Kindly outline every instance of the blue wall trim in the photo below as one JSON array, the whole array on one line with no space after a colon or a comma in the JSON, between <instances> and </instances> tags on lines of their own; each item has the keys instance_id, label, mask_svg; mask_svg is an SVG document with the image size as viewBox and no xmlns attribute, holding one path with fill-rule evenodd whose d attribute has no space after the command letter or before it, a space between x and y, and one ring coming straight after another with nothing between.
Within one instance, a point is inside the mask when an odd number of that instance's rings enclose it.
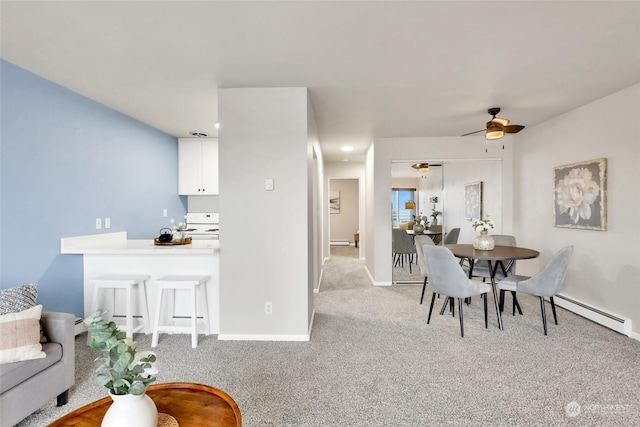
<instances>
[{"instance_id":1,"label":"blue wall trim","mask_svg":"<svg viewBox=\"0 0 640 427\"><path fill-rule=\"evenodd\" d=\"M0 138L0 289L35 281L39 286L38 302L48 311L64 311L83 316L83 276L81 255L60 255L60 238L64 237L120 231L127 231L130 239L153 239L160 228L170 226L169 217L181 218L186 212L186 198L178 196L177 181L177 138L149 126L47 80L4 60L0 60ZM95 230L95 218L111 218L111 230ZM168 209L169 218L162 217L163 208Z\"/></svg>"}]
</instances>

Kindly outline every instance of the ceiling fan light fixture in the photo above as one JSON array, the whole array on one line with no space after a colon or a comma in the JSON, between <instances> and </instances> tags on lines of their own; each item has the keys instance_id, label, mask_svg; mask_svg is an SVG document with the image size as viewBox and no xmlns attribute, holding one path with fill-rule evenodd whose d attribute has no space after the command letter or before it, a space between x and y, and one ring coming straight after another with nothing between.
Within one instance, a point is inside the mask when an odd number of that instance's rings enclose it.
<instances>
[{"instance_id":1,"label":"ceiling fan light fixture","mask_svg":"<svg viewBox=\"0 0 640 427\"><path fill-rule=\"evenodd\" d=\"M502 138L504 135L504 131L500 128L495 127L493 128L489 128L487 129L485 137L489 140L498 139Z\"/></svg>"},{"instance_id":2,"label":"ceiling fan light fixture","mask_svg":"<svg viewBox=\"0 0 640 427\"><path fill-rule=\"evenodd\" d=\"M496 123L502 126L507 126L510 122L510 120L502 118L494 117L491 121L491 122Z\"/></svg>"},{"instance_id":3,"label":"ceiling fan light fixture","mask_svg":"<svg viewBox=\"0 0 640 427\"><path fill-rule=\"evenodd\" d=\"M426 172L429 170L429 166L428 163L417 163L411 166L411 167L420 171L421 172Z\"/></svg>"}]
</instances>

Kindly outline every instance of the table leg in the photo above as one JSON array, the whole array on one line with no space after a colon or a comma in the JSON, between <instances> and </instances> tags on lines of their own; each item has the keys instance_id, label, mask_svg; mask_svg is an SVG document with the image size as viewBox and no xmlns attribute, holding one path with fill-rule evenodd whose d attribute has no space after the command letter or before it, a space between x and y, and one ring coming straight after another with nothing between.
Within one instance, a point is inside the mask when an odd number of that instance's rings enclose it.
<instances>
[{"instance_id":1,"label":"table leg","mask_svg":"<svg viewBox=\"0 0 640 427\"><path fill-rule=\"evenodd\" d=\"M498 322L499 329L503 331L503 326L501 316L499 303L498 296L496 288L497 288L495 280L495 274L499 263L496 263L492 266L491 260L488 260L488 262L492 287Z\"/></svg>"}]
</instances>

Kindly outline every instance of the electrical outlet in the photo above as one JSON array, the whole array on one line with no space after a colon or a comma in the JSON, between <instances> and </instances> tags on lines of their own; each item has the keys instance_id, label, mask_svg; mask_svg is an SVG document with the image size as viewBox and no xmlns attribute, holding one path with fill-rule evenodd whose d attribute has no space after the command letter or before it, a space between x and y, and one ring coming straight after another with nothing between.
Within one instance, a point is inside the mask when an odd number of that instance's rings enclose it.
<instances>
[{"instance_id":1,"label":"electrical outlet","mask_svg":"<svg viewBox=\"0 0 640 427\"><path fill-rule=\"evenodd\" d=\"M96 230L102 229L102 219L100 218L96 218L95 222L95 226Z\"/></svg>"},{"instance_id":2,"label":"electrical outlet","mask_svg":"<svg viewBox=\"0 0 640 427\"><path fill-rule=\"evenodd\" d=\"M265 302L265 314L269 314L268 315L272 314L272 303L270 302Z\"/></svg>"},{"instance_id":3,"label":"electrical outlet","mask_svg":"<svg viewBox=\"0 0 640 427\"><path fill-rule=\"evenodd\" d=\"M108 218L105 218L104 223L104 228L106 229L110 229L111 227L111 223L110 218L106 217Z\"/></svg>"},{"instance_id":4,"label":"electrical outlet","mask_svg":"<svg viewBox=\"0 0 640 427\"><path fill-rule=\"evenodd\" d=\"M168 215L167 208L164 208L163 211L163 217L167 217Z\"/></svg>"}]
</instances>

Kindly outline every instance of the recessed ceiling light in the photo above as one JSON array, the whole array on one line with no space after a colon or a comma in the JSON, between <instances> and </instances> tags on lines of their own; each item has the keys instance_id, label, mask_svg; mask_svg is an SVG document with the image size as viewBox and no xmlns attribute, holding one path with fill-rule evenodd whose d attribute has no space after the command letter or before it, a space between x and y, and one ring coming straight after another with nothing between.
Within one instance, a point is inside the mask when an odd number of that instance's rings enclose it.
<instances>
[{"instance_id":1,"label":"recessed ceiling light","mask_svg":"<svg viewBox=\"0 0 640 427\"><path fill-rule=\"evenodd\" d=\"M350 161L346 158L343 158L342 160L343 162L347 162Z\"/></svg>"},{"instance_id":2,"label":"recessed ceiling light","mask_svg":"<svg viewBox=\"0 0 640 427\"><path fill-rule=\"evenodd\" d=\"M347 152L353 151L354 147L352 146L342 146L341 149L342 151Z\"/></svg>"},{"instance_id":3,"label":"recessed ceiling light","mask_svg":"<svg viewBox=\"0 0 640 427\"><path fill-rule=\"evenodd\" d=\"M215 126L216 129L219 129L220 127L220 123L218 122L216 122L214 126Z\"/></svg>"},{"instance_id":4,"label":"recessed ceiling light","mask_svg":"<svg viewBox=\"0 0 640 427\"><path fill-rule=\"evenodd\" d=\"M191 135L195 137L207 137L208 135L207 133L199 131L191 131L190 134Z\"/></svg>"}]
</instances>

